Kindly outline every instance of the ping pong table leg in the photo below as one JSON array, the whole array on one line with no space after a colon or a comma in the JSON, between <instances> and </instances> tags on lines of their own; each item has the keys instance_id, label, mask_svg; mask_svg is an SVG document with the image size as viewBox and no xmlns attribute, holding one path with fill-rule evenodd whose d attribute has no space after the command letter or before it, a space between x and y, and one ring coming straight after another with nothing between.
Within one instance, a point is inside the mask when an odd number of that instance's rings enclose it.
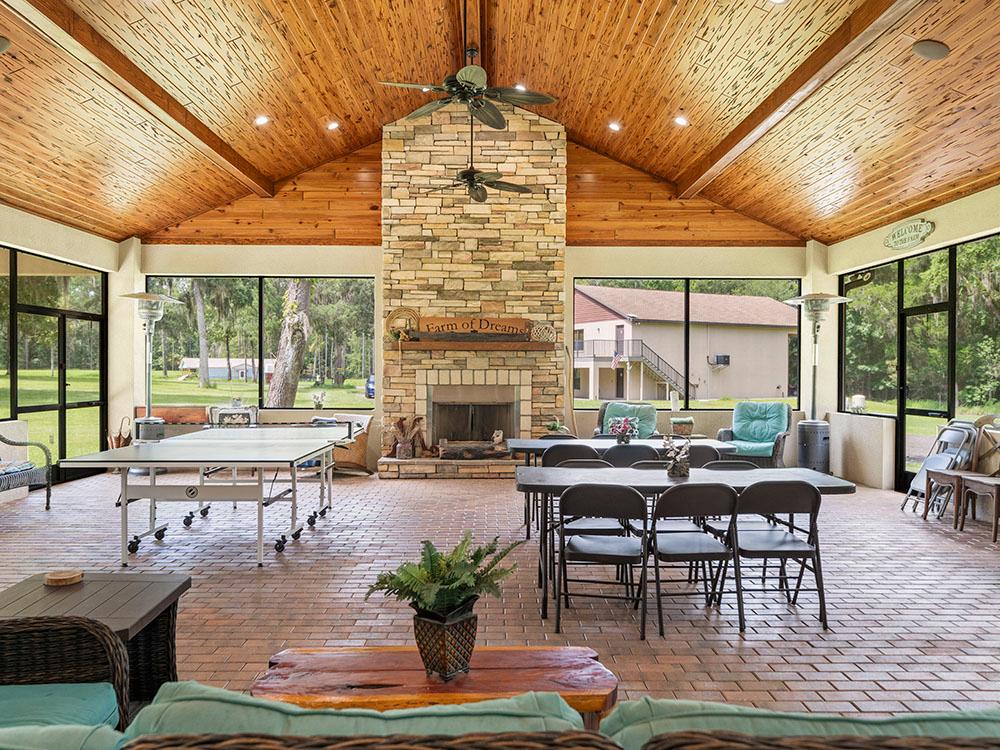
<instances>
[{"instance_id":1,"label":"ping pong table leg","mask_svg":"<svg viewBox=\"0 0 1000 750\"><path fill-rule=\"evenodd\" d=\"M298 530L297 519L298 485L297 482L297 466L293 464L290 471L291 493L291 523L290 527L293 533Z\"/></svg>"},{"instance_id":2,"label":"ping pong table leg","mask_svg":"<svg viewBox=\"0 0 1000 750\"><path fill-rule=\"evenodd\" d=\"M257 563L258 567L263 567L263 553L264 545L263 538L264 530L263 525L264 503L264 474L262 469L257 471L257 485L258 489L257 506Z\"/></svg>"},{"instance_id":3,"label":"ping pong table leg","mask_svg":"<svg viewBox=\"0 0 1000 750\"><path fill-rule=\"evenodd\" d=\"M128 560L127 562L128 529L128 467L121 467L121 499L120 506L121 510L120 533L120 539L121 547L120 551L122 567L128 567Z\"/></svg>"}]
</instances>

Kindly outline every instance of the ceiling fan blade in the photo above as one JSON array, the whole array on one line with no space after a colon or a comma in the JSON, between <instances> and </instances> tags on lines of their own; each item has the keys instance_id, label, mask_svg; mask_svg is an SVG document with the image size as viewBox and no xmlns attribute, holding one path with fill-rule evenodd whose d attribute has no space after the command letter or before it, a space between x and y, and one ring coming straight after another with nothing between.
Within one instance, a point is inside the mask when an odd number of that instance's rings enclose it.
<instances>
[{"instance_id":1,"label":"ceiling fan blade","mask_svg":"<svg viewBox=\"0 0 1000 750\"><path fill-rule=\"evenodd\" d=\"M380 84L390 86L404 88L427 90L442 92L446 92L446 89L439 85L431 84L425 84L407 83L399 82L379 81Z\"/></svg>"},{"instance_id":2,"label":"ceiling fan blade","mask_svg":"<svg viewBox=\"0 0 1000 750\"><path fill-rule=\"evenodd\" d=\"M495 181L487 183L489 187L504 191L524 194L533 192L531 188L524 186L502 181Z\"/></svg>"},{"instance_id":3,"label":"ceiling fan blade","mask_svg":"<svg viewBox=\"0 0 1000 750\"><path fill-rule=\"evenodd\" d=\"M468 190L470 196L474 201L482 203L486 201L488 196L486 188L480 184L471 184Z\"/></svg>"},{"instance_id":4,"label":"ceiling fan blade","mask_svg":"<svg viewBox=\"0 0 1000 750\"><path fill-rule=\"evenodd\" d=\"M423 191L419 191L424 195L448 190L452 189L458 186L464 184L460 182L454 182L447 185L440 186Z\"/></svg>"},{"instance_id":5,"label":"ceiling fan blade","mask_svg":"<svg viewBox=\"0 0 1000 750\"><path fill-rule=\"evenodd\" d=\"M477 99L469 102L469 109L473 116L489 127L496 129L502 129L506 128L506 121L497 107L490 102L484 99Z\"/></svg>"},{"instance_id":6,"label":"ceiling fan blade","mask_svg":"<svg viewBox=\"0 0 1000 750\"><path fill-rule=\"evenodd\" d=\"M489 183L497 180L503 175L499 172L483 172L477 171L474 177L475 181L482 183Z\"/></svg>"},{"instance_id":7,"label":"ceiling fan blade","mask_svg":"<svg viewBox=\"0 0 1000 750\"><path fill-rule=\"evenodd\" d=\"M486 90L485 95L492 99L497 99L508 103L520 105L545 104L550 104L555 102L556 98L544 93L529 91L524 91L514 88L510 88L494 87Z\"/></svg>"},{"instance_id":8,"label":"ceiling fan blade","mask_svg":"<svg viewBox=\"0 0 1000 750\"><path fill-rule=\"evenodd\" d=\"M448 98L438 99L427 103L415 110L407 116L408 120L416 119L434 112L446 106L452 102L452 98Z\"/></svg>"},{"instance_id":9,"label":"ceiling fan blade","mask_svg":"<svg viewBox=\"0 0 1000 750\"><path fill-rule=\"evenodd\" d=\"M456 74L456 79L464 85L480 90L485 89L487 85L487 72L481 67L477 65L468 65L459 70Z\"/></svg>"}]
</instances>

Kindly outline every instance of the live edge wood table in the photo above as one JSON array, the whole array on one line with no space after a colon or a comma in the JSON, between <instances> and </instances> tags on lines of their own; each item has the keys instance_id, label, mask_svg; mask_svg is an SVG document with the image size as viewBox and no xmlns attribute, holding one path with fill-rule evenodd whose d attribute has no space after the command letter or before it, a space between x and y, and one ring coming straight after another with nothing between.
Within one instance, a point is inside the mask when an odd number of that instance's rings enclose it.
<instances>
[{"instance_id":1,"label":"live edge wood table","mask_svg":"<svg viewBox=\"0 0 1000 750\"><path fill-rule=\"evenodd\" d=\"M79 616L99 621L108 626L126 645L129 657L129 702L149 702L163 683L177 680L175 635L177 603L181 595L191 587L190 576L165 574L107 574L86 572L81 582L66 586L51 587L44 584L44 574L38 574L25 579L0 593L0 619L40 616Z\"/></svg>"},{"instance_id":2,"label":"live edge wood table","mask_svg":"<svg viewBox=\"0 0 1000 750\"><path fill-rule=\"evenodd\" d=\"M251 689L252 695L291 703L308 708L366 708L380 710L420 707L439 704L456 704L509 697L529 691L556 692L583 716L587 728L595 729L600 720L616 703L618 680L597 658L597 652L585 647L480 647L473 652L470 672L446 682L435 676L428 677L415 647L364 647L289 649L272 656L267 672L255 681Z\"/></svg>"}]
</instances>

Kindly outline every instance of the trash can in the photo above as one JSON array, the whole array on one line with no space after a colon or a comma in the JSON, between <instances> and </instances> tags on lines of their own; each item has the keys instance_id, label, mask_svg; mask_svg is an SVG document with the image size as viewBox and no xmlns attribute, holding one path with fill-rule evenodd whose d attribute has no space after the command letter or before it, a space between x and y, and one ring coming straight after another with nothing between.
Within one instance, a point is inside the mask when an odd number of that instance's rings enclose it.
<instances>
[{"instance_id":1,"label":"trash can","mask_svg":"<svg viewBox=\"0 0 1000 750\"><path fill-rule=\"evenodd\" d=\"M823 420L803 420L798 423L797 433L798 437L798 466L815 470L826 474L830 474L830 454L829 450L830 434L830 424Z\"/></svg>"}]
</instances>

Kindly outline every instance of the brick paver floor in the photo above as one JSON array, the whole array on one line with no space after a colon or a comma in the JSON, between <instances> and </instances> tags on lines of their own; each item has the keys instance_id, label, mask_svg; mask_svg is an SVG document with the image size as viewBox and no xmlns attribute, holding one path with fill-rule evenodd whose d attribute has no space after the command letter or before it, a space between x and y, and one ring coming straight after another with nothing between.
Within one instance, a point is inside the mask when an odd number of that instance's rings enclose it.
<instances>
[{"instance_id":1,"label":"brick paver floor","mask_svg":"<svg viewBox=\"0 0 1000 750\"><path fill-rule=\"evenodd\" d=\"M555 635L553 622L539 619L534 540L516 552L520 570L505 584L503 598L479 603L481 644L564 644L592 646L622 681L623 697L650 696L728 701L789 710L885 713L993 706L1000 700L1000 550L989 542L987 525L973 522L960 534L946 521L922 521L918 515L900 512L897 494L863 489L855 495L825 498L820 521L831 628L824 633L816 619L815 596L805 595L797 608L788 606L775 594L758 595L748 602L748 631L739 635L733 603L707 610L695 596L666 601L666 638L658 637L651 616L649 640L639 641L636 614L620 602L579 599L565 617L563 635ZM250 505L234 510L221 504L187 530L181 524L182 506L164 505L160 517L172 523L164 542L145 541L128 570L183 572L193 576L193 587L180 602L178 644L181 677L244 690L275 651L292 646L405 644L411 642L411 609L380 597L364 602L365 589L376 573L416 554L424 537L448 545L470 528L479 540L498 534L505 540L521 538L522 499L507 480L379 480L375 478L337 479L335 511L278 556L269 548L264 569L254 566L254 511ZM105 474L56 487L50 512L44 512L41 494L0 505L0 584L7 585L35 572L73 566L97 570L117 570L117 478ZM270 510L265 518L270 537L281 531L285 510ZM146 511L139 503L130 510L139 525ZM311 506L316 486L308 486L306 505Z\"/></svg>"}]
</instances>

